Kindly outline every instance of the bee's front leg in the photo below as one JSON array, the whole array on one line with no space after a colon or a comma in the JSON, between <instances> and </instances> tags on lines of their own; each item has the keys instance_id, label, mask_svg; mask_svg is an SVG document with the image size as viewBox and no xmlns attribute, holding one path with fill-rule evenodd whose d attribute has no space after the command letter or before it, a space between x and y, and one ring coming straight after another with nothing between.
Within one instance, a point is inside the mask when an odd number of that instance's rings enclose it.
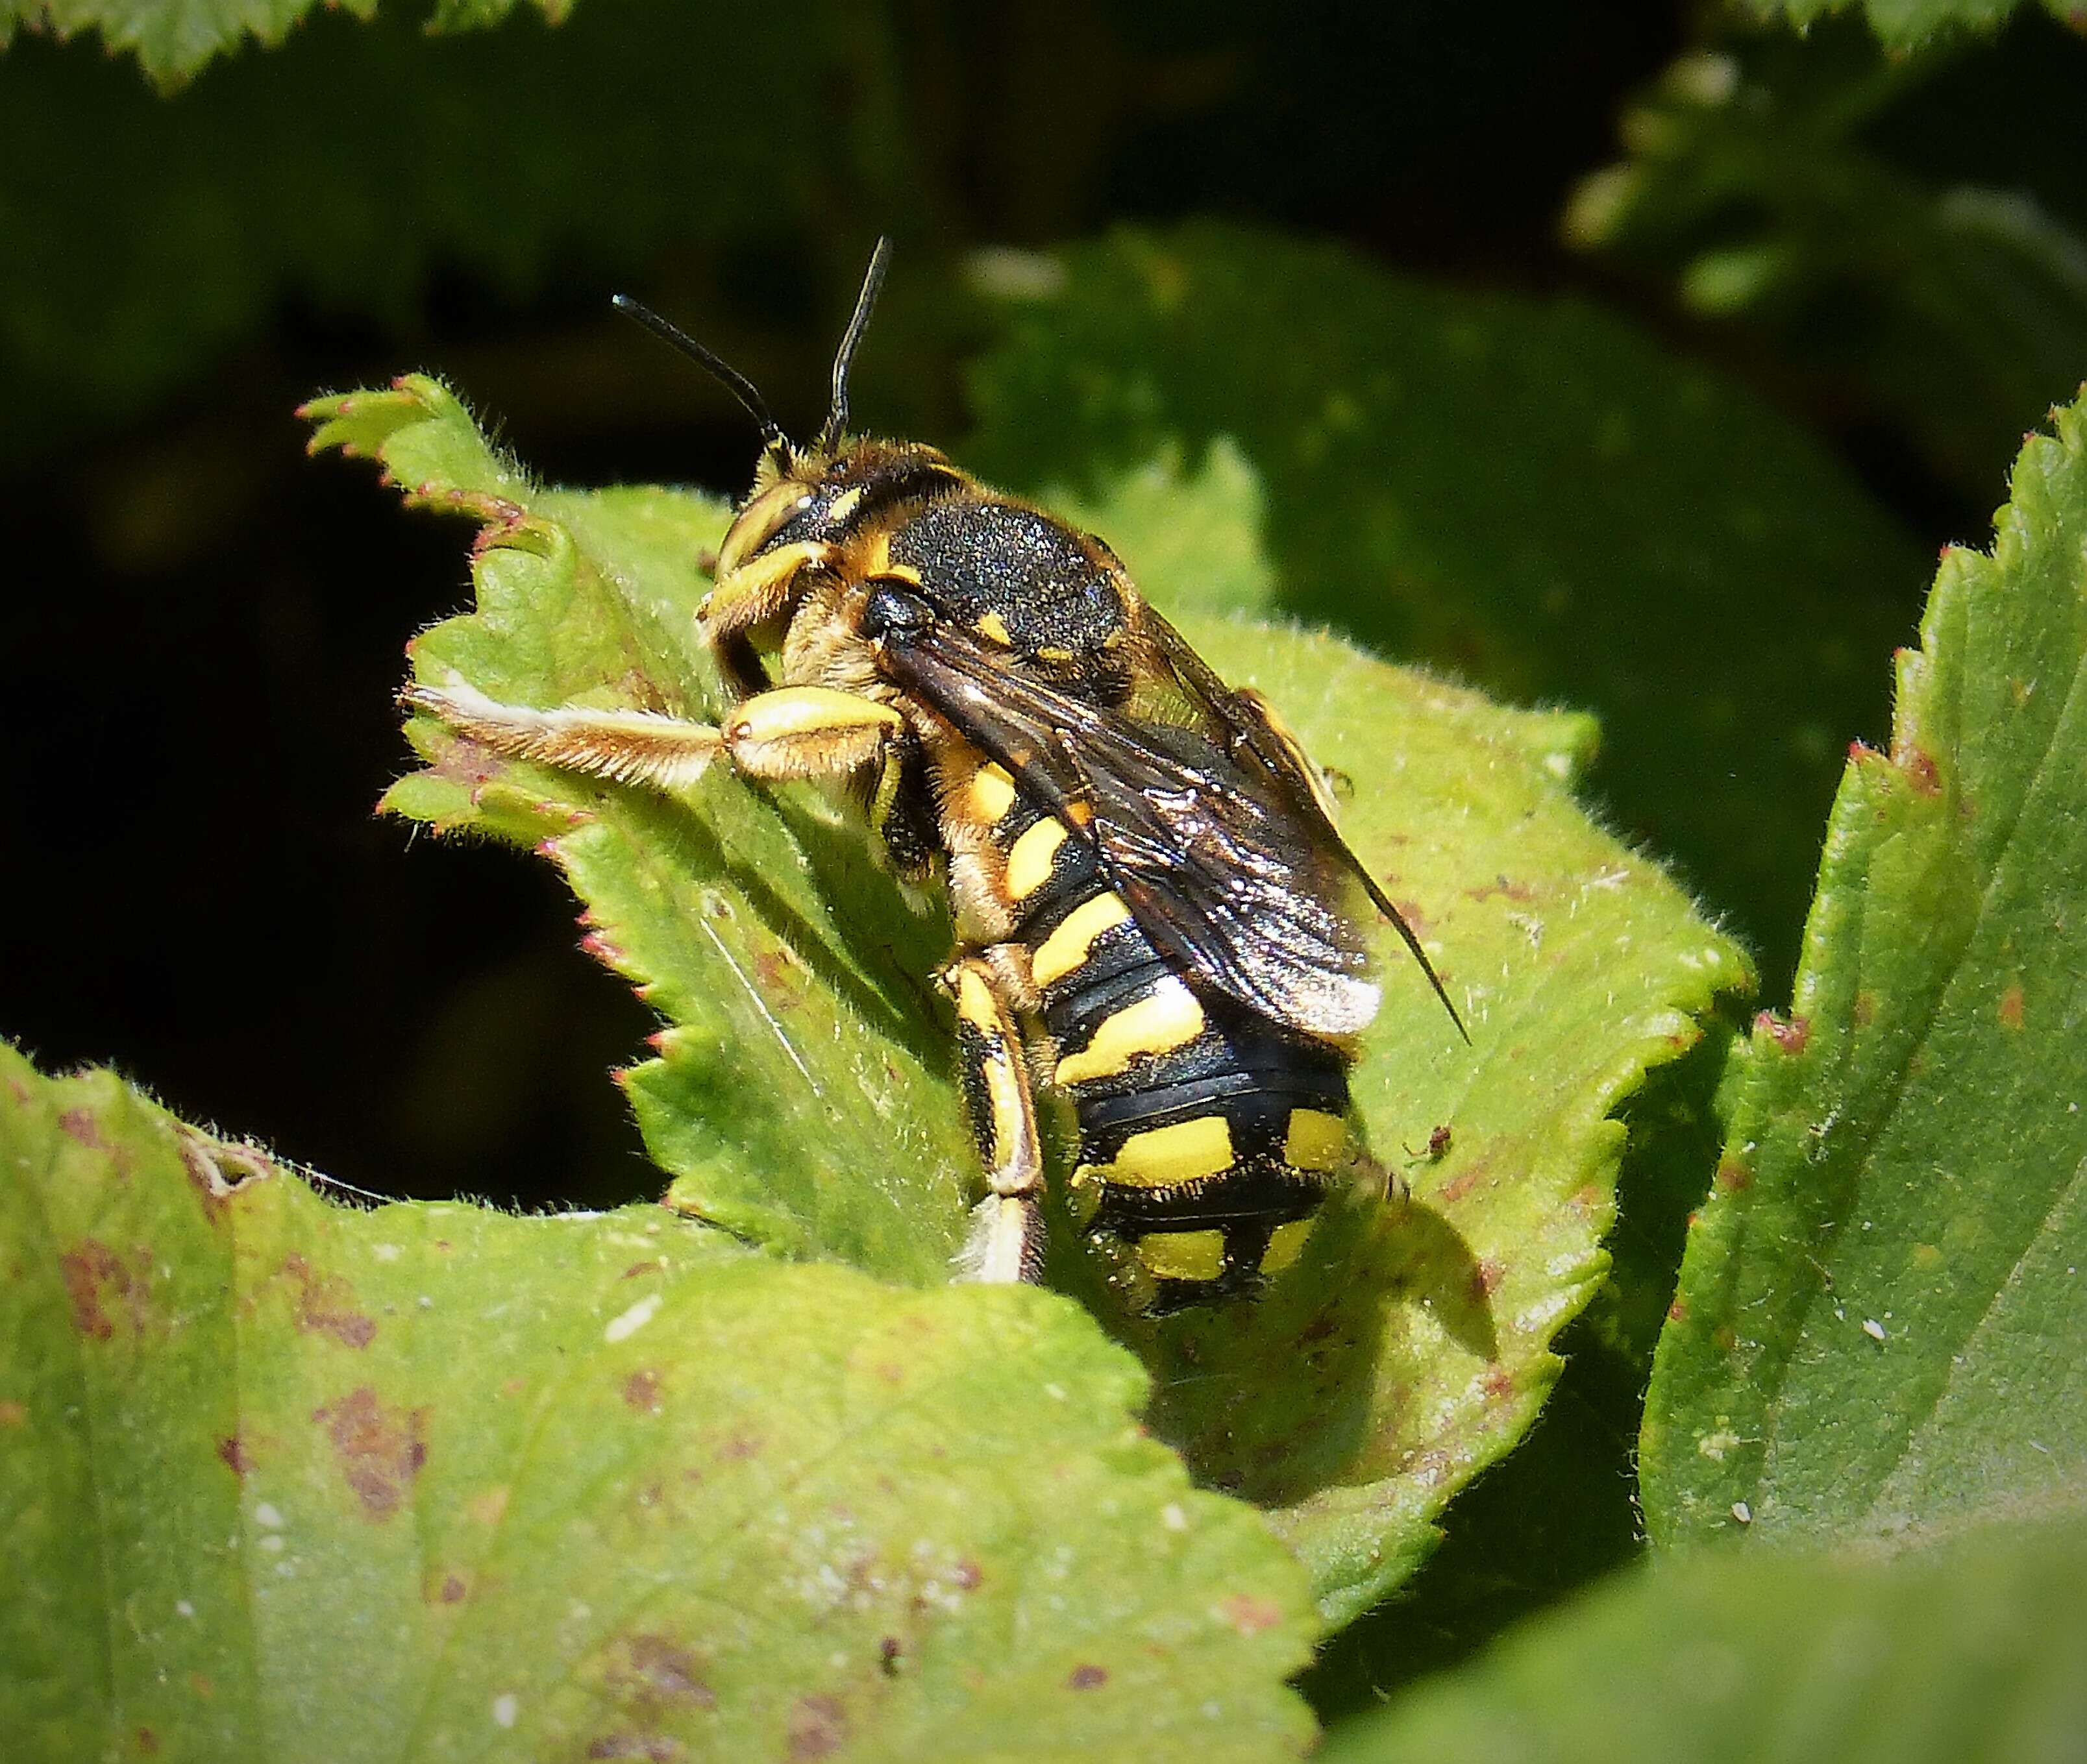
<instances>
[{"instance_id":1,"label":"bee's front leg","mask_svg":"<svg viewBox=\"0 0 2087 1764\"><path fill-rule=\"evenodd\" d=\"M1013 1010L987 962L975 956L959 958L940 978L955 1002L962 1089L986 1174L989 1194L975 1210L973 1231L958 1259L962 1278L987 1283L1037 1282L1041 1280L1044 1238L1041 1210L1044 1173L1029 1076Z\"/></svg>"},{"instance_id":2,"label":"bee's front leg","mask_svg":"<svg viewBox=\"0 0 2087 1764\"><path fill-rule=\"evenodd\" d=\"M895 710L871 700L822 687L789 687L758 694L739 706L720 726L655 714L563 706L546 709L498 702L461 682L441 688L416 684L400 694L403 702L436 716L460 735L506 756L670 795L689 788L719 753L747 776L766 779L834 777L851 773L879 759L904 722Z\"/></svg>"}]
</instances>

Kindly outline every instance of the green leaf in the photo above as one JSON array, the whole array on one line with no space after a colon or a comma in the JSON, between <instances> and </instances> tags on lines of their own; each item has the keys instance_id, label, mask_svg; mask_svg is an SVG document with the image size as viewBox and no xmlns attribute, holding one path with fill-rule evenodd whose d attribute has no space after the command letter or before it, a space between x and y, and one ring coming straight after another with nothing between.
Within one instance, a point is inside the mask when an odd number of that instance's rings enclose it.
<instances>
[{"instance_id":1,"label":"green leaf","mask_svg":"<svg viewBox=\"0 0 2087 1764\"><path fill-rule=\"evenodd\" d=\"M1604 756L1590 781L1634 837L1669 854L1787 972L1839 753L1850 735L1882 722L1884 704L1860 660L1898 639L1906 615L1871 586L1917 581L1918 556L1842 470L1790 424L1733 386L1663 354L1620 321L1582 305L1438 289L1385 272L1337 248L1201 223L1161 234L1125 232L1069 250L1009 309L1005 340L974 374L980 425L965 456L984 475L1031 491L1065 484L1083 495L1172 447L1192 466L1224 437L1261 478L1280 611L1334 628L1376 650L1454 671L1497 697L1586 705L1603 719Z\"/></svg>"},{"instance_id":2,"label":"green leaf","mask_svg":"<svg viewBox=\"0 0 2087 1764\"><path fill-rule=\"evenodd\" d=\"M1738 1558L1713 1555L1622 1576L1569 1608L1523 1626L1473 1668L1425 1684L1383 1712L1337 1727L1318 1756L1326 1764L1716 1764L1716 1761L1835 1759L1837 1764L2053 1764L2076 1757L2087 1713L2087 1520L1986 1529L1949 1548L1886 1561L1774 1553Z\"/></svg>"},{"instance_id":3,"label":"green leaf","mask_svg":"<svg viewBox=\"0 0 2087 1764\"><path fill-rule=\"evenodd\" d=\"M1741 1530L1769 1536L1913 1537L2000 1510L2032 1510L2087 1479L2087 406L2056 412L2056 437L2032 437L2017 463L1991 556L1953 548L1938 570L1918 650L1901 652L1891 750L1854 753L1835 803L1790 1019L1763 1018L1728 1079L1729 1139L1713 1195L1690 1236L1673 1319L1660 1342L1642 1446L1645 1504L1655 1539L1675 1543Z\"/></svg>"},{"instance_id":4,"label":"green leaf","mask_svg":"<svg viewBox=\"0 0 2087 1764\"><path fill-rule=\"evenodd\" d=\"M2076 102L2087 48L2048 24L1951 56L1889 57L1859 28L1825 29L1803 42L1754 35L1683 56L1626 110L1619 130L1628 157L1584 179L1564 217L1568 242L1604 251L1669 279L1700 317L1754 328L1761 347L1823 382L1818 403L1845 408L1851 394L1875 407L1870 422L1900 427L1930 467L1981 500L2018 447L2025 420L2071 390L2087 356L2087 255L2076 170L2087 143Z\"/></svg>"},{"instance_id":5,"label":"green leaf","mask_svg":"<svg viewBox=\"0 0 2087 1764\"><path fill-rule=\"evenodd\" d=\"M262 1155L190 1130L105 1074L48 1081L0 1047L0 1728L23 1764L105 1756L288 1759L975 1758L1145 1759L1161 1751L1255 1762L1301 1750L1312 1728L1283 1677L1304 1660L1312 1625L1301 1575L1246 1509L1189 1489L1178 1461L1133 1426L1144 1378L1069 1303L1027 1289L894 1290L839 1268L782 1265L654 1208L525 1220L456 1204L331 1205Z\"/></svg>"},{"instance_id":6,"label":"green leaf","mask_svg":"<svg viewBox=\"0 0 2087 1764\"><path fill-rule=\"evenodd\" d=\"M1782 20L1802 31L1834 14L1861 11L1883 45L1901 53L1920 47L1938 35L1957 29L1995 29L2024 4L2025 0L1740 0L1740 3L1760 19ZM2068 0L2042 0L2043 9L2063 21L2072 12Z\"/></svg>"},{"instance_id":7,"label":"green leaf","mask_svg":"<svg viewBox=\"0 0 2087 1764\"><path fill-rule=\"evenodd\" d=\"M1121 1317L1098 1263L1060 1219L1052 1277L1086 1297L1146 1357L1161 1386L1152 1423L1205 1479L1273 1506L1332 1616L1352 1616L1426 1555L1442 1504L1527 1428L1558 1370L1547 1344L1600 1284L1622 1130L1609 1116L1651 1067L1687 1050L1717 997L1746 984L1744 961L1658 871L1588 823L1566 790L1592 736L1585 718L1503 710L1465 691L1373 661L1331 638L1220 616L1215 606L1265 590L1250 520L1259 492L1240 459L1214 450L1193 477L1163 457L1084 507L1164 607L1201 603L1184 628L1221 671L1267 691L1321 759L1352 781L1345 830L1419 926L1472 1024L1475 1046L1464 1049L1387 928L1380 940L1390 987L1354 1084L1380 1154L1411 1174L1412 1207L1347 1214L1283 1294L1255 1306L1149 1326ZM395 788L390 806L443 827L472 826L546 850L587 901L595 946L668 1016L660 1057L626 1076L652 1153L676 1175L671 1204L792 1253L845 1258L893 1280L941 1280L978 1178L954 1093L949 1029L922 979L950 947L947 918L870 871L858 822L810 788L761 791L716 769L678 806L502 763L425 723L413 731L432 766ZM394 390L319 402L315 443L373 454L417 500L477 517L480 609L417 640L416 669L527 701L634 702L706 714L723 701L694 625L699 550L717 541L723 511L698 497L639 489L583 495L532 490L435 382L409 377ZM1412 1155L1440 1125L1452 1130L1445 1156Z\"/></svg>"},{"instance_id":8,"label":"green leaf","mask_svg":"<svg viewBox=\"0 0 2087 1764\"><path fill-rule=\"evenodd\" d=\"M0 49L5 49L19 28L66 40L91 32L99 34L109 50L132 52L147 75L164 89L177 88L215 58L239 48L250 36L263 46L276 46L312 10L314 0L0 0ZM427 28L437 31L480 28L500 23L523 0L437 0ZM339 0L344 11L365 22L375 15L378 0ZM571 0L532 0L554 23L568 11Z\"/></svg>"}]
</instances>

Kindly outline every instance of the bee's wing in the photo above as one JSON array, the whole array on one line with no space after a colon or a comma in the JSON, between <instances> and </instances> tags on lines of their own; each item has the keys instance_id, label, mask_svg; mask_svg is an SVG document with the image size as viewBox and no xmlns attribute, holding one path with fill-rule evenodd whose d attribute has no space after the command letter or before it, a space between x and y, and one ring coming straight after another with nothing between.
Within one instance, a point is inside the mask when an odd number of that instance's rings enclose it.
<instances>
[{"instance_id":1,"label":"bee's wing","mask_svg":"<svg viewBox=\"0 0 2087 1764\"><path fill-rule=\"evenodd\" d=\"M1413 929L1337 829L1331 801L1320 774L1291 732L1277 720L1260 694L1230 688L1167 620L1146 604L1140 603L1137 618L1153 659L1166 668L1184 697L1202 714L1206 728L1242 768L1260 769L1294 812L1311 829L1311 837L1360 884L1375 907L1396 929L1466 1042L1469 1034Z\"/></svg>"},{"instance_id":2,"label":"bee's wing","mask_svg":"<svg viewBox=\"0 0 2087 1764\"><path fill-rule=\"evenodd\" d=\"M1204 982L1278 1023L1321 1036L1359 1031L1376 1012L1379 990L1368 977L1368 944L1342 901L1347 889L1341 854L1263 764L1240 761L1197 730L1142 722L1125 712L1102 707L1008 667L1005 658L958 629L943 625L890 637L882 644L882 671L942 715L1091 844L1103 872L1154 944Z\"/></svg>"}]
</instances>

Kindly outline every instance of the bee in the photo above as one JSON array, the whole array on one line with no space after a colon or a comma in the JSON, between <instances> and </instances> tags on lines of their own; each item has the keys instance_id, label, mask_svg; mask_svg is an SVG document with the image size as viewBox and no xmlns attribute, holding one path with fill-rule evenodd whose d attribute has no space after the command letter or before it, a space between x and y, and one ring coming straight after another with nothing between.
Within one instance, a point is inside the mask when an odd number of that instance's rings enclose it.
<instances>
[{"instance_id":1,"label":"bee","mask_svg":"<svg viewBox=\"0 0 2087 1764\"><path fill-rule=\"evenodd\" d=\"M1069 1097L1078 1127L1069 1210L1128 1272L1141 1308L1154 1314L1250 1297L1298 1259L1324 1202L1340 1182L1388 1183L1364 1145L1348 1097L1357 1039L1380 1006L1363 927L1372 909L1396 927L1461 1033L1463 1026L1413 931L1338 833L1325 778L1258 693L1229 688L1142 595L1104 541L973 479L932 446L849 433L848 374L889 262L880 240L833 364L829 413L809 445L790 441L748 379L670 323L621 296L616 303L725 384L759 426L762 452L698 616L736 707L716 726L647 712L500 705L464 685L408 687L403 700L497 753L671 795L721 759L745 778L849 781L863 796L874 834L902 875L945 880L958 947L938 978L954 1009L958 1072L985 1182L960 1268L971 1279L1006 1282L1041 1277L1045 1180L1035 1087Z\"/></svg>"}]
</instances>

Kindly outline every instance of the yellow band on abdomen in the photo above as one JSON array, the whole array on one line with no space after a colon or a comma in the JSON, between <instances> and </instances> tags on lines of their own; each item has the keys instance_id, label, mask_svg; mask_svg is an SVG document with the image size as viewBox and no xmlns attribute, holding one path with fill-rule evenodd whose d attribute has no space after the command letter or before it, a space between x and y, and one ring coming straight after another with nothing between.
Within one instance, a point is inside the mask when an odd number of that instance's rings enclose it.
<instances>
[{"instance_id":1,"label":"yellow band on abdomen","mask_svg":"<svg viewBox=\"0 0 2087 1764\"><path fill-rule=\"evenodd\" d=\"M1037 986L1047 986L1073 973L1086 961L1095 940L1107 930L1129 921L1131 915L1126 905L1116 893L1106 893L1095 896L1069 913L1035 952L1031 976Z\"/></svg>"}]
</instances>

